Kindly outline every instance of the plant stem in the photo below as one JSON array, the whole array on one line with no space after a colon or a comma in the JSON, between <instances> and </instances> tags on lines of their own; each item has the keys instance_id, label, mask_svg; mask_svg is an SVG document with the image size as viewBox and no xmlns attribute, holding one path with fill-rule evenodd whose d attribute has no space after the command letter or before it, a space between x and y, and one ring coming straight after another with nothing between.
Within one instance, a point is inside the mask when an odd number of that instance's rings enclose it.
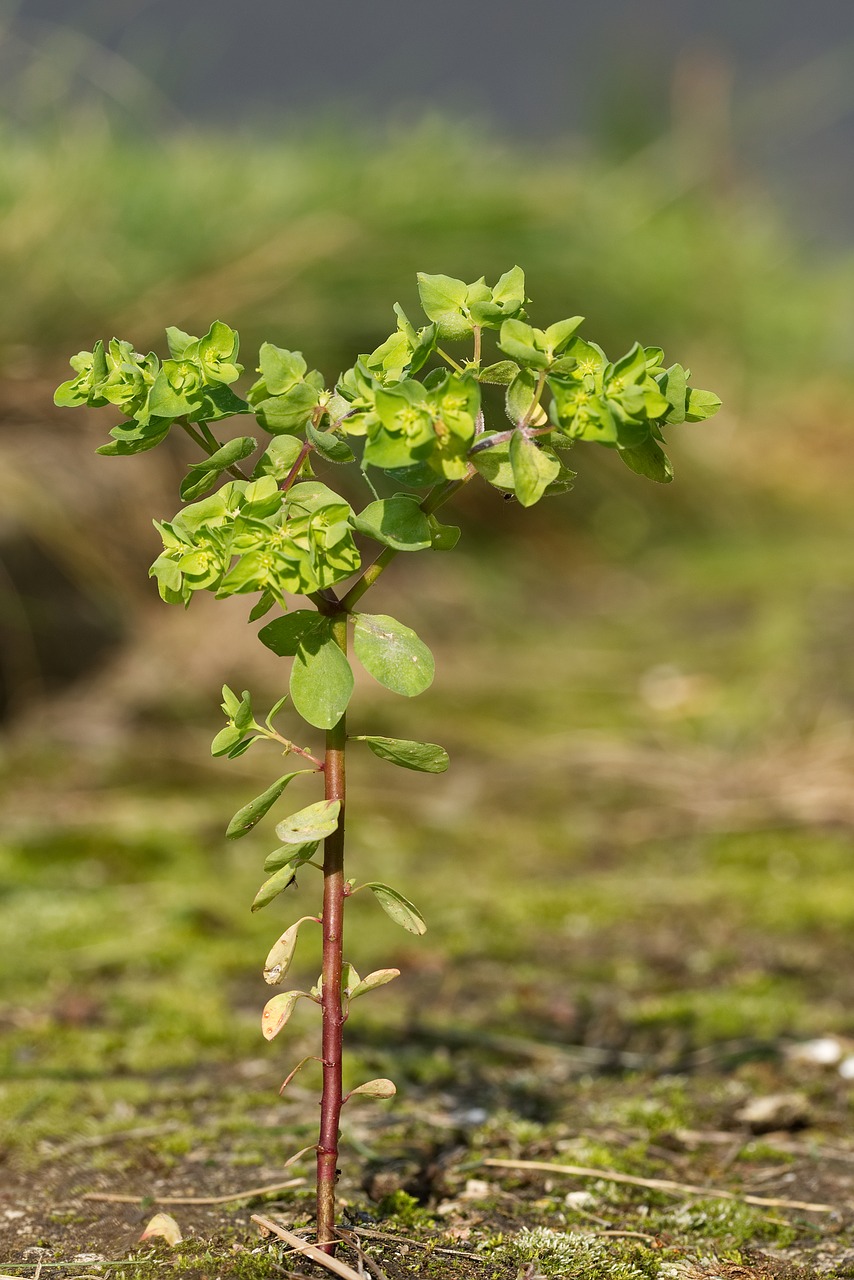
<instances>
[{"instance_id":1,"label":"plant stem","mask_svg":"<svg viewBox=\"0 0 854 1280\"><path fill-rule=\"evenodd\" d=\"M210 457L217 449L221 447L209 431L212 443L207 440L203 434L199 431L188 421L179 419L178 423L192 440ZM237 479L248 480L249 478L246 474L236 463L226 469L228 474Z\"/></svg>"},{"instance_id":2,"label":"plant stem","mask_svg":"<svg viewBox=\"0 0 854 1280\"><path fill-rule=\"evenodd\" d=\"M387 547L364 571L350 589L342 598L340 603L343 610L349 611L381 574L387 566L399 553L395 548ZM424 514L431 514L447 501L467 483L476 472L472 466L464 479L448 481L436 485L425 497L419 505Z\"/></svg>"},{"instance_id":3,"label":"plant stem","mask_svg":"<svg viewBox=\"0 0 854 1280\"><path fill-rule=\"evenodd\" d=\"M344 1021L341 993L343 955L345 771L346 725L343 717L327 733L324 771L326 799L339 801L341 806L337 830L324 841L324 886L322 920L323 944L322 980L322 1046L323 1080L320 1133L317 1151L317 1245L329 1255L335 1251L335 1191L337 1172L339 1128L342 1099L342 1030ZM333 637L346 656L347 647L347 615L342 612L332 622Z\"/></svg>"}]
</instances>

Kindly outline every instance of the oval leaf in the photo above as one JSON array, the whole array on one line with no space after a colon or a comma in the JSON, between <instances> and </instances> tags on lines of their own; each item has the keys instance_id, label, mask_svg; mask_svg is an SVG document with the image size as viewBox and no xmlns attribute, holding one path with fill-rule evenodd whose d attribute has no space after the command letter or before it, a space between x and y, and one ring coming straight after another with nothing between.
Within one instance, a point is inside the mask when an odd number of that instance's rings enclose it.
<instances>
[{"instance_id":1,"label":"oval leaf","mask_svg":"<svg viewBox=\"0 0 854 1280\"><path fill-rule=\"evenodd\" d=\"M266 982L271 985L279 983L287 973L297 944L299 930L302 924L314 917L303 917L288 928L273 945L266 959L263 975Z\"/></svg>"},{"instance_id":2,"label":"oval leaf","mask_svg":"<svg viewBox=\"0 0 854 1280\"><path fill-rule=\"evenodd\" d=\"M288 864L273 874L259 889L251 906L251 911L255 912L268 904L293 882L298 869L296 865Z\"/></svg>"},{"instance_id":3,"label":"oval leaf","mask_svg":"<svg viewBox=\"0 0 854 1280\"><path fill-rule=\"evenodd\" d=\"M346 657L332 635L330 622L324 618L324 627L311 633L299 645L291 672L289 689L294 707L307 722L317 728L330 729L335 726L344 714L353 691L354 681L352 670Z\"/></svg>"},{"instance_id":4,"label":"oval leaf","mask_svg":"<svg viewBox=\"0 0 854 1280\"><path fill-rule=\"evenodd\" d=\"M357 614L355 624L354 649L361 663L379 684L406 697L416 696L429 687L434 677L435 664L431 652L414 631L387 615Z\"/></svg>"},{"instance_id":5,"label":"oval leaf","mask_svg":"<svg viewBox=\"0 0 854 1280\"><path fill-rule=\"evenodd\" d=\"M278 656L295 656L301 644L322 629L325 619L313 610L296 610L274 620L262 627L257 636L262 643Z\"/></svg>"},{"instance_id":6,"label":"oval leaf","mask_svg":"<svg viewBox=\"0 0 854 1280\"><path fill-rule=\"evenodd\" d=\"M390 982L400 975L400 970L392 968L375 971L369 974L351 989L349 997L351 1001L366 993Z\"/></svg>"},{"instance_id":7,"label":"oval leaf","mask_svg":"<svg viewBox=\"0 0 854 1280\"><path fill-rule=\"evenodd\" d=\"M447 752L440 745L385 737L362 735L357 740L365 741L373 753L379 757L406 769L431 773L440 773L446 771L449 765L449 758Z\"/></svg>"},{"instance_id":8,"label":"oval leaf","mask_svg":"<svg viewBox=\"0 0 854 1280\"><path fill-rule=\"evenodd\" d=\"M324 800L312 804L292 815L277 825L276 834L285 845L303 845L310 841L318 841L325 838L337 829L341 804L340 800Z\"/></svg>"},{"instance_id":9,"label":"oval leaf","mask_svg":"<svg viewBox=\"0 0 854 1280\"><path fill-rule=\"evenodd\" d=\"M381 1099L392 1098L396 1093L396 1085L388 1078L379 1078L367 1082L355 1088L349 1092L348 1097L352 1097L356 1095L363 1095Z\"/></svg>"},{"instance_id":10,"label":"oval leaf","mask_svg":"<svg viewBox=\"0 0 854 1280\"><path fill-rule=\"evenodd\" d=\"M305 994L297 991L291 991L273 997L265 1006L262 1015L262 1033L267 1040L272 1040L289 1020L298 999Z\"/></svg>"},{"instance_id":11,"label":"oval leaf","mask_svg":"<svg viewBox=\"0 0 854 1280\"><path fill-rule=\"evenodd\" d=\"M313 841L297 846L285 845L271 853L265 860L264 871L269 874L288 864L294 864L297 869L312 858L318 847L318 841Z\"/></svg>"},{"instance_id":12,"label":"oval leaf","mask_svg":"<svg viewBox=\"0 0 854 1280\"><path fill-rule=\"evenodd\" d=\"M522 506L527 507L534 505L542 496L547 486L559 474L560 466L556 459L551 458L540 450L535 443L516 430L511 438L509 449L509 457L514 479L516 497Z\"/></svg>"},{"instance_id":13,"label":"oval leaf","mask_svg":"<svg viewBox=\"0 0 854 1280\"><path fill-rule=\"evenodd\" d=\"M388 499L377 500L364 509L353 521L354 527L359 531L390 547L400 551L416 551L429 548L432 543L432 535L428 518L415 499L402 494Z\"/></svg>"},{"instance_id":14,"label":"oval leaf","mask_svg":"<svg viewBox=\"0 0 854 1280\"><path fill-rule=\"evenodd\" d=\"M401 894L386 884L375 882L371 882L364 886L373 892L378 902L392 920L411 933L421 935L426 932L426 924L417 908Z\"/></svg>"},{"instance_id":15,"label":"oval leaf","mask_svg":"<svg viewBox=\"0 0 854 1280\"><path fill-rule=\"evenodd\" d=\"M298 771L284 775L278 779L262 794L240 809L232 818L226 830L226 837L230 839L238 839L250 831L280 797L290 781L301 773L311 771Z\"/></svg>"}]
</instances>

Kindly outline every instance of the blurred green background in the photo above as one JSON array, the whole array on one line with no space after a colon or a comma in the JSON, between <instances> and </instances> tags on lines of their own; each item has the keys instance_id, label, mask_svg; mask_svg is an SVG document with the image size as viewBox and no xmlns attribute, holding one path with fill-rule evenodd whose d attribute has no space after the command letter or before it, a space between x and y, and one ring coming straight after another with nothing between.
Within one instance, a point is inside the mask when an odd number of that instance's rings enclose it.
<instances>
[{"instance_id":1,"label":"blurred green background","mask_svg":"<svg viewBox=\"0 0 854 1280\"><path fill-rule=\"evenodd\" d=\"M854 916L851 872L854 561L851 550L853 260L845 227L822 234L823 179L755 167L757 119L795 118L840 123L839 83L804 52L802 82L751 84L754 131L748 148L726 49L674 58L661 72L657 110L638 128L639 94L616 95L584 137L559 129L521 137L500 120L449 118L438 99L417 112L356 115L343 107L234 112L231 126L170 112L154 71L77 28L30 24L23 5L7 11L0 133L0 798L3 1139L33 1151L71 1125L129 1123L112 1109L111 1078L251 1058L274 1072L283 1050L259 1039L263 958L284 917L281 901L258 917L248 914L271 832L226 846L227 818L280 771L260 750L232 764L209 758L222 680L273 702L286 676L244 625L242 604L195 601L187 614L162 606L145 574L158 544L149 520L172 515L187 453L180 441L134 460L95 458L113 420L108 412L54 410L51 396L69 355L112 333L161 350L166 323L202 333L217 316L240 328L246 366L261 339L300 349L331 377L388 334L394 300L414 311L416 270L492 278L517 262L526 269L534 323L583 312L586 332L617 354L636 340L660 344L725 401L717 419L672 433L676 483L661 489L632 476L612 454L579 446L575 492L525 513L473 485L454 512L464 530L458 553L396 562L372 598L416 628L438 657L434 690L412 705L360 685L352 712L359 730L442 741L453 758L446 778L408 776L371 758L352 761L352 858L358 873L393 881L425 911L431 931L417 943L357 901L351 935L354 964L400 964L406 976L351 1025L356 1046L404 1079L466 1089L465 1073L411 1038L463 1029L622 1052L677 1070L710 1043L854 1031L849 943ZM103 1090L69 1115L81 1080ZM386 1044L407 1032L409 1048L385 1061ZM318 958L304 949L297 977L312 976ZM295 1039L314 1044L307 1014Z\"/></svg>"}]
</instances>

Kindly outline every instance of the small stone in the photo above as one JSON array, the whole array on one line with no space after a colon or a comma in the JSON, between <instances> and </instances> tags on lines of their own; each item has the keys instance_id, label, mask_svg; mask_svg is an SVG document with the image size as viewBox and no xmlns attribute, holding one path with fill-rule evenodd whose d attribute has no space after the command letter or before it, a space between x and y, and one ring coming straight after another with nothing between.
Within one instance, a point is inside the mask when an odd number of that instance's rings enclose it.
<instances>
[{"instance_id":1,"label":"small stone","mask_svg":"<svg viewBox=\"0 0 854 1280\"><path fill-rule=\"evenodd\" d=\"M791 1130L807 1126L811 1121L811 1111L808 1101L804 1095L796 1093L770 1095L751 1099L736 1112L736 1119L755 1133L764 1133L781 1130Z\"/></svg>"},{"instance_id":2,"label":"small stone","mask_svg":"<svg viewBox=\"0 0 854 1280\"><path fill-rule=\"evenodd\" d=\"M791 1061L815 1065L828 1066L835 1065L841 1061L844 1051L841 1041L833 1036L823 1036L791 1047L788 1051L787 1055Z\"/></svg>"},{"instance_id":3,"label":"small stone","mask_svg":"<svg viewBox=\"0 0 854 1280\"><path fill-rule=\"evenodd\" d=\"M841 1077L847 1080L854 1080L854 1055L849 1055L843 1059L839 1066L838 1070Z\"/></svg>"}]
</instances>

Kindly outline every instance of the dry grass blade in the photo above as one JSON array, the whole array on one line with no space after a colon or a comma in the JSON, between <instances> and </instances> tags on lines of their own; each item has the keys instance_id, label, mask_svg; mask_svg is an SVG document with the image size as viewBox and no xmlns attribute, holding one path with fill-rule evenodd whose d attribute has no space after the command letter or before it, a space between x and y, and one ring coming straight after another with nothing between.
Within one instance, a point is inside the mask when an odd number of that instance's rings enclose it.
<instances>
[{"instance_id":1,"label":"dry grass blade","mask_svg":"<svg viewBox=\"0 0 854 1280\"><path fill-rule=\"evenodd\" d=\"M215 1197L150 1196L154 1202L159 1204L206 1205L220 1205L282 1191L306 1184L304 1178L295 1178L281 1183L249 1189ZM129 1195L92 1192L84 1194L81 1199L92 1201L115 1203L137 1203L146 1198L144 1195Z\"/></svg>"},{"instance_id":2,"label":"dry grass blade","mask_svg":"<svg viewBox=\"0 0 854 1280\"><path fill-rule=\"evenodd\" d=\"M324 1252L319 1248L301 1239L301 1238L268 1219L257 1215L252 1215L251 1220L268 1234L273 1234L289 1245L291 1249L346 1280L363 1280L362 1276L346 1264Z\"/></svg>"},{"instance_id":3,"label":"dry grass blade","mask_svg":"<svg viewBox=\"0 0 854 1280\"><path fill-rule=\"evenodd\" d=\"M539 1171L576 1177L585 1177L668 1192L677 1195L724 1199L768 1207L779 1207L826 1213L834 1212L837 1206L778 1198L760 1197L663 1179L643 1178L613 1171L545 1162L488 1158L483 1161L485 1166L512 1169Z\"/></svg>"}]
</instances>

